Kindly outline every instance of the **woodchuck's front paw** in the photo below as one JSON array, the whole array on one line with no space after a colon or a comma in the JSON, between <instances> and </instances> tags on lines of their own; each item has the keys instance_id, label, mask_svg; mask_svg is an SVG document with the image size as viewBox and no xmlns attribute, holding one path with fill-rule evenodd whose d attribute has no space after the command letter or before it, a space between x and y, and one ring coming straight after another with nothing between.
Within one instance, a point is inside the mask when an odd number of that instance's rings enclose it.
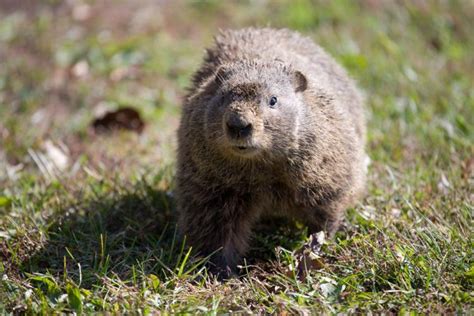
<instances>
[{"instance_id":1,"label":"woodchuck's front paw","mask_svg":"<svg viewBox=\"0 0 474 316\"><path fill-rule=\"evenodd\" d=\"M216 277L218 281L225 281L234 277L238 275L228 266L222 267L213 265L208 267L208 271L210 275Z\"/></svg>"},{"instance_id":2,"label":"woodchuck's front paw","mask_svg":"<svg viewBox=\"0 0 474 316\"><path fill-rule=\"evenodd\" d=\"M215 256L217 257L212 257L206 266L207 266L207 270L211 276L213 276L217 278L217 280L221 281L225 281L229 279L237 276L237 271L236 267L234 267L228 264L224 258Z\"/></svg>"}]
</instances>

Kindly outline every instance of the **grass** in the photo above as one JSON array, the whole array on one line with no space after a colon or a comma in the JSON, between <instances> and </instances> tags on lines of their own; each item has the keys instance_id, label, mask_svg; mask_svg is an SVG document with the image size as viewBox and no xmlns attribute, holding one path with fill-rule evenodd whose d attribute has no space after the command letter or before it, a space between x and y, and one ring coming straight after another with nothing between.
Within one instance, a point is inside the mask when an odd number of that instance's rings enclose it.
<instances>
[{"instance_id":1,"label":"grass","mask_svg":"<svg viewBox=\"0 0 474 316\"><path fill-rule=\"evenodd\" d=\"M331 313L472 313L474 304L473 208L474 154L474 36L474 5L469 1L363 1L178 2L128 1L113 2L44 1L23 5L8 1L0 3L0 313L32 314L112 312L146 314L158 311L173 313ZM216 29L251 25L287 27L301 31L316 40L346 67L366 93L369 116L368 152L372 160L367 198L348 211L344 228L322 247L321 269L309 271L304 279L295 274L297 249L308 242L304 226L299 223L263 224L254 238L244 276L220 284L208 276L201 259L193 257L176 235L173 190L175 136L181 97ZM131 105L140 111L147 125L143 134L121 132L96 136L88 127L98 112Z\"/></svg>"}]
</instances>

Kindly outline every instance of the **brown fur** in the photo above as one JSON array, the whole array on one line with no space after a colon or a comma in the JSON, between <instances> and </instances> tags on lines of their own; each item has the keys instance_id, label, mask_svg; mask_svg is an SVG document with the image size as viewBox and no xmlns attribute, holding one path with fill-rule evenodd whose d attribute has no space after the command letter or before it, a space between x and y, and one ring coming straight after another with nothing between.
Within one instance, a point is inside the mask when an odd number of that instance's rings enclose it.
<instances>
[{"instance_id":1,"label":"brown fur","mask_svg":"<svg viewBox=\"0 0 474 316\"><path fill-rule=\"evenodd\" d=\"M194 76L193 85L185 101L178 136L177 196L180 229L189 244L206 256L220 249L213 257L214 263L220 268L234 269L245 252L253 224L264 214L281 214L300 219L313 231L325 230L332 234L337 228L345 210L364 190L366 169L364 163L365 123L361 96L342 68L318 46L309 39L289 30L261 29L250 28L234 31L223 31L216 37L214 47L208 50L204 63ZM251 134L247 137L231 137L229 125L233 122L251 126ZM279 100L273 109L269 105L269 99L275 95ZM242 136L243 130L237 129L237 135Z\"/></svg>"}]
</instances>

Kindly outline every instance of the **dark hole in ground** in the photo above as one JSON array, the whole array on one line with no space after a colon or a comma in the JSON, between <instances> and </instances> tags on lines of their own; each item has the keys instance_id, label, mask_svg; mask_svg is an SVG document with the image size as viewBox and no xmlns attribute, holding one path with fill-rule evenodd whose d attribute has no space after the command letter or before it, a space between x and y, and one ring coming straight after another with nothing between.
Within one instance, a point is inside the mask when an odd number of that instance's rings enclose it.
<instances>
[{"instance_id":1,"label":"dark hole in ground","mask_svg":"<svg viewBox=\"0 0 474 316\"><path fill-rule=\"evenodd\" d=\"M96 119L92 122L92 126L93 130L97 133L101 133L110 132L117 130L126 130L133 131L139 134L144 130L145 124L141 117L140 113L136 110L130 107L122 107L117 110L108 112L102 116Z\"/></svg>"}]
</instances>

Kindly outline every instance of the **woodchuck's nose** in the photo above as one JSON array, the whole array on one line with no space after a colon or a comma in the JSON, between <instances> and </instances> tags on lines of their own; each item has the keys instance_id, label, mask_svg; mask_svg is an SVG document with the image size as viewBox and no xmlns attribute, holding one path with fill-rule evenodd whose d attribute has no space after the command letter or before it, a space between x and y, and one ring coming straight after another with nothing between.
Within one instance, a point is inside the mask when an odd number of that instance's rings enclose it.
<instances>
[{"instance_id":1,"label":"woodchuck's nose","mask_svg":"<svg viewBox=\"0 0 474 316\"><path fill-rule=\"evenodd\" d=\"M247 137L251 134L252 130L252 124L247 121L243 118L237 115L233 115L228 118L228 119L226 123L227 129L227 131L230 137L235 138L243 138Z\"/></svg>"}]
</instances>

